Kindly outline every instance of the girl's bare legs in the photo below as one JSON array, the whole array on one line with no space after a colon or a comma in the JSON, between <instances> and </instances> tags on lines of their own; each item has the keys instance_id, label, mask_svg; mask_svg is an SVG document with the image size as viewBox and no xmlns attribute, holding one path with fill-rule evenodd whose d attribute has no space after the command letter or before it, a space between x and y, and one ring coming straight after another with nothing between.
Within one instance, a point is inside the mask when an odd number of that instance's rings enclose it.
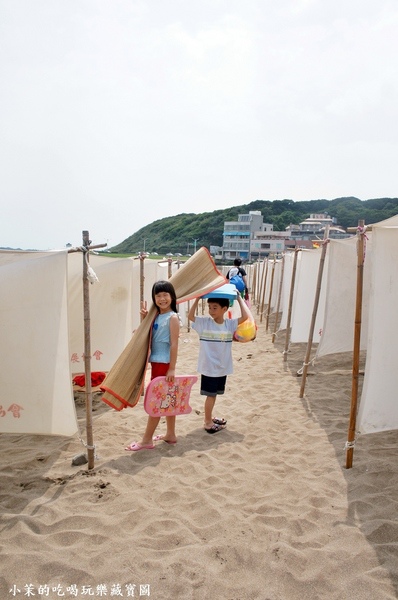
<instances>
[{"instance_id":1,"label":"girl's bare legs","mask_svg":"<svg viewBox=\"0 0 398 600\"><path fill-rule=\"evenodd\" d=\"M142 445L148 445L153 443L153 437L160 420L160 417L156 417L148 416L147 424L145 432L142 439L140 443ZM170 443L175 443L177 440L175 430L176 416L170 416L166 418L166 425L167 427L166 434L159 437L158 439L166 441Z\"/></svg>"},{"instance_id":2,"label":"girl's bare legs","mask_svg":"<svg viewBox=\"0 0 398 600\"><path fill-rule=\"evenodd\" d=\"M166 434L161 436L160 440L161 439L170 443L173 443L177 441L177 439L175 431L176 420L176 416L168 416L170 417L166 417Z\"/></svg>"},{"instance_id":3,"label":"girl's bare legs","mask_svg":"<svg viewBox=\"0 0 398 600\"><path fill-rule=\"evenodd\" d=\"M149 445L153 443L153 436L156 429L159 423L160 419L160 417L156 417L148 416L146 429L144 434L140 443L140 445Z\"/></svg>"}]
</instances>

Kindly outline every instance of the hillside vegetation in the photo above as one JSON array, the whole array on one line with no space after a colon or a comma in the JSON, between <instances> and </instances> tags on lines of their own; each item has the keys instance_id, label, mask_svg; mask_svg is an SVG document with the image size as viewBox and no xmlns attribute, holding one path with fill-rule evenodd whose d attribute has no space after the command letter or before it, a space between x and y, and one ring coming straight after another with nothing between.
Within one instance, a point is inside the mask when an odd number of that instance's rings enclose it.
<instances>
[{"instance_id":1,"label":"hillside vegetation","mask_svg":"<svg viewBox=\"0 0 398 600\"><path fill-rule=\"evenodd\" d=\"M378 222L398 214L398 198L387 198L371 199L363 201L353 197L329 200L294 201L289 199L272 201L256 200L247 204L199 214L191 213L185 213L158 220L142 228L114 247L109 250L118 253L137 253L144 250L148 252L156 252L162 255L170 253L192 254L194 249L203 246L208 248L212 245L223 246L224 221L237 221L239 214L246 214L252 210L261 211L264 222L273 224L275 231L281 231L291 224L297 224L313 213L320 213L325 212L338 219L338 224L344 228L357 226L359 220L363 219L368 224Z\"/></svg>"}]
</instances>

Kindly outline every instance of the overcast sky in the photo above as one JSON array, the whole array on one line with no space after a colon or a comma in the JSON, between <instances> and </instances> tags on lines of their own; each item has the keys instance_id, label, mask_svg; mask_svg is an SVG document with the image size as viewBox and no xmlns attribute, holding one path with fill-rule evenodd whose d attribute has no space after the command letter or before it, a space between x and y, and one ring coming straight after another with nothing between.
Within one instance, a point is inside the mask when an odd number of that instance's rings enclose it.
<instances>
[{"instance_id":1,"label":"overcast sky","mask_svg":"<svg viewBox=\"0 0 398 600\"><path fill-rule=\"evenodd\" d=\"M398 1L389 0L0 0L0 104L1 200L0 243L1 247L48 249L81 244L82 230L89 230L93 244L116 245L142 227L158 219L183 213L200 213L251 202L289 198L296 201L353 196L362 199L398 196Z\"/></svg>"}]
</instances>

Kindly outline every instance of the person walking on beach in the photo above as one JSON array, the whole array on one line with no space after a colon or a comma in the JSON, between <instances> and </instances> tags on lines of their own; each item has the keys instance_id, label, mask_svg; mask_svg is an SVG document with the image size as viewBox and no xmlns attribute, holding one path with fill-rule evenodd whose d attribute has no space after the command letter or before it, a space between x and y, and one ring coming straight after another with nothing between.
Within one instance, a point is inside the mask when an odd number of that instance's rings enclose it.
<instances>
[{"instance_id":1,"label":"person walking on beach","mask_svg":"<svg viewBox=\"0 0 398 600\"><path fill-rule=\"evenodd\" d=\"M244 287L242 286L243 289L240 291L240 295L248 301L248 297L247 274L244 268L241 267L242 261L240 258L234 258L234 266L230 268L226 276L229 281L233 280L233 279L237 277L243 280Z\"/></svg>"},{"instance_id":2,"label":"person walking on beach","mask_svg":"<svg viewBox=\"0 0 398 600\"><path fill-rule=\"evenodd\" d=\"M225 428L227 421L223 418L212 417L217 395L224 395L227 376L233 373L232 350L233 337L238 325L250 318L252 314L238 292L237 297L242 315L238 318L224 318L229 308L229 298L208 298L208 306L209 316L200 317L195 314L200 298L196 298L189 311L188 318L192 323L192 328L198 333L200 341L198 364L198 371L201 375L200 395L206 396L204 407L204 428L207 433L214 434Z\"/></svg>"},{"instance_id":3,"label":"person walking on beach","mask_svg":"<svg viewBox=\"0 0 398 600\"><path fill-rule=\"evenodd\" d=\"M158 281L152 287L152 300L157 309L158 313L153 323L149 361L151 365L151 379L160 376L165 376L167 382L174 383L178 349L178 344L180 329L180 323L178 313L176 293L172 284L168 281ZM175 416L166 416L166 434L153 436L161 418L148 416L146 428L140 442L132 442L125 449L129 451L138 451L155 447L153 442L161 440L170 444L175 444L177 440L175 430ZM148 313L146 302L142 302L141 313L145 318Z\"/></svg>"}]
</instances>

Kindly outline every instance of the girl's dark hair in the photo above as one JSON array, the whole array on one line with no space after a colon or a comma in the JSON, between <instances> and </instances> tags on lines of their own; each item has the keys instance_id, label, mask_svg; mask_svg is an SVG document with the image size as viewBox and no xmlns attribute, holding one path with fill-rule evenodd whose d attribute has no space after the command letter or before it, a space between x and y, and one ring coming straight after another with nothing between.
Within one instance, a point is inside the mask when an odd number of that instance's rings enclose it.
<instances>
[{"instance_id":1,"label":"girl's dark hair","mask_svg":"<svg viewBox=\"0 0 398 600\"><path fill-rule=\"evenodd\" d=\"M158 310L155 300L155 295L164 292L169 293L171 297L171 308L174 312L178 312L176 292L172 284L168 281L165 280L161 280L154 283L152 290L152 299L154 304Z\"/></svg>"}]
</instances>

